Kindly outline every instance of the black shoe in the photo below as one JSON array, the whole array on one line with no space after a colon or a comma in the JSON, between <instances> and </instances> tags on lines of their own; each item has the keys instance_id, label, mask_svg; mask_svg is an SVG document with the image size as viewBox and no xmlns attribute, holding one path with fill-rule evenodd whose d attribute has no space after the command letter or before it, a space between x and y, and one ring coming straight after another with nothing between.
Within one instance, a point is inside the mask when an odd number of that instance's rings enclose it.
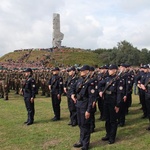
<instances>
[{"instance_id":1,"label":"black shoe","mask_svg":"<svg viewBox=\"0 0 150 150\"><path fill-rule=\"evenodd\" d=\"M57 120L57 117L54 117L50 120L55 121Z\"/></svg>"},{"instance_id":2,"label":"black shoe","mask_svg":"<svg viewBox=\"0 0 150 150\"><path fill-rule=\"evenodd\" d=\"M53 117L51 120L53 121L56 117Z\"/></svg>"},{"instance_id":3,"label":"black shoe","mask_svg":"<svg viewBox=\"0 0 150 150\"><path fill-rule=\"evenodd\" d=\"M33 123L34 122L29 122L25 125L32 125Z\"/></svg>"},{"instance_id":4,"label":"black shoe","mask_svg":"<svg viewBox=\"0 0 150 150\"><path fill-rule=\"evenodd\" d=\"M68 124L68 125L72 125L71 120Z\"/></svg>"},{"instance_id":5,"label":"black shoe","mask_svg":"<svg viewBox=\"0 0 150 150\"><path fill-rule=\"evenodd\" d=\"M124 123L119 123L118 125L119 127L123 127L124 125Z\"/></svg>"},{"instance_id":6,"label":"black shoe","mask_svg":"<svg viewBox=\"0 0 150 150\"><path fill-rule=\"evenodd\" d=\"M72 126L76 126L77 124L78 123L74 122L73 121Z\"/></svg>"},{"instance_id":7,"label":"black shoe","mask_svg":"<svg viewBox=\"0 0 150 150\"><path fill-rule=\"evenodd\" d=\"M94 129L90 129L90 133L92 133L96 131Z\"/></svg>"},{"instance_id":8,"label":"black shoe","mask_svg":"<svg viewBox=\"0 0 150 150\"><path fill-rule=\"evenodd\" d=\"M56 121L60 120L60 118L53 118L52 121Z\"/></svg>"},{"instance_id":9,"label":"black shoe","mask_svg":"<svg viewBox=\"0 0 150 150\"><path fill-rule=\"evenodd\" d=\"M104 141L108 141L110 139L108 138L110 137L106 136L101 139Z\"/></svg>"},{"instance_id":10,"label":"black shoe","mask_svg":"<svg viewBox=\"0 0 150 150\"><path fill-rule=\"evenodd\" d=\"M79 148L83 146L80 142L76 143L72 146L74 147Z\"/></svg>"},{"instance_id":11,"label":"black shoe","mask_svg":"<svg viewBox=\"0 0 150 150\"><path fill-rule=\"evenodd\" d=\"M149 127L147 128L146 129L146 130L150 130L150 127Z\"/></svg>"},{"instance_id":12,"label":"black shoe","mask_svg":"<svg viewBox=\"0 0 150 150\"><path fill-rule=\"evenodd\" d=\"M140 118L143 119L148 118L146 117L148 116L144 115Z\"/></svg>"},{"instance_id":13,"label":"black shoe","mask_svg":"<svg viewBox=\"0 0 150 150\"><path fill-rule=\"evenodd\" d=\"M29 121L25 121L24 124L27 124L28 122Z\"/></svg>"},{"instance_id":14,"label":"black shoe","mask_svg":"<svg viewBox=\"0 0 150 150\"><path fill-rule=\"evenodd\" d=\"M88 148L86 148L82 147L81 150L88 150Z\"/></svg>"},{"instance_id":15,"label":"black shoe","mask_svg":"<svg viewBox=\"0 0 150 150\"><path fill-rule=\"evenodd\" d=\"M109 140L108 144L114 144L115 142L115 140Z\"/></svg>"}]
</instances>

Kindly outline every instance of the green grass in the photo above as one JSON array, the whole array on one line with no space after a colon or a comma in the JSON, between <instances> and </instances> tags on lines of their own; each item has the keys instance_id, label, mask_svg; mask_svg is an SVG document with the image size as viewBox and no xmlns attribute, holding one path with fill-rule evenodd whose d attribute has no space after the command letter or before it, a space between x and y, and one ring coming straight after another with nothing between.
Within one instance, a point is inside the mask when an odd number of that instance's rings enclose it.
<instances>
[{"instance_id":1,"label":"green grass","mask_svg":"<svg viewBox=\"0 0 150 150\"><path fill-rule=\"evenodd\" d=\"M16 61L17 60L19 59L17 58L21 58L24 54L28 53L25 51L21 51L19 52L11 52L6 54L0 58L0 62L5 62L5 60L7 60L12 59Z\"/></svg>"},{"instance_id":2,"label":"green grass","mask_svg":"<svg viewBox=\"0 0 150 150\"><path fill-rule=\"evenodd\" d=\"M61 120L57 122L49 121L53 116L52 106L50 98L46 98L39 95L37 97L35 100L35 107L36 111L35 118L35 122L33 125L29 126L24 125L23 122L26 121L26 117L27 113L24 104L23 97L19 95L15 95L12 90L9 94L9 99L7 102L0 98L0 150L76 150L71 146L78 141L79 137L79 130L78 126L74 127L71 127L67 125L69 121L69 115L66 98L65 96L62 97L61 110ZM141 119L142 111L138 108L142 107L137 103L139 103L138 96L133 95L133 103L129 113L126 118L126 126L121 128L119 126L117 134L116 143L112 145L108 145L107 142L100 141L105 134L104 122L98 121L99 115L99 111L96 112L96 131L91 136L90 149L93 150L139 150L143 149L145 150L149 150L150 143L149 136L150 132L144 129L148 126L148 119Z\"/></svg>"}]
</instances>

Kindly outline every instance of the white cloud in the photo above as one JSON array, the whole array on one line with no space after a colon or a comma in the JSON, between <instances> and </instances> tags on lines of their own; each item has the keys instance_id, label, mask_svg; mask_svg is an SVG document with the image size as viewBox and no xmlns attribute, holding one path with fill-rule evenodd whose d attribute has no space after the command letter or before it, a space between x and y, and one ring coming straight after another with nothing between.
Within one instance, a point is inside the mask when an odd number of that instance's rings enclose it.
<instances>
[{"instance_id":1,"label":"white cloud","mask_svg":"<svg viewBox=\"0 0 150 150\"><path fill-rule=\"evenodd\" d=\"M48 0L12 0L1 0L0 7L0 25L1 23L0 32L0 49L1 55L12 51L16 49L25 48L35 48L42 47L44 48L52 46L52 17L53 13L59 13L61 22L61 32L64 33L64 39L61 45L73 47L78 47L87 49L108 48L113 48L116 44L122 40L126 40L139 48L146 48L150 49L150 33L149 29L150 23L149 19L150 11L150 0L128 0L124 1L116 0L108 1L110 0L93 0L95 1L87 0L54 0L56 1Z\"/></svg>"}]
</instances>

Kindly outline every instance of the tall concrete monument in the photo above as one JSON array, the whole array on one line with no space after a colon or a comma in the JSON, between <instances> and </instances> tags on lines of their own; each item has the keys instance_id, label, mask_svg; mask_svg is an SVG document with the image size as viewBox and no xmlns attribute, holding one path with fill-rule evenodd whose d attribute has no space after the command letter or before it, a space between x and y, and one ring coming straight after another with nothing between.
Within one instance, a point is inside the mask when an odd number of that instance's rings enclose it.
<instances>
[{"instance_id":1,"label":"tall concrete monument","mask_svg":"<svg viewBox=\"0 0 150 150\"><path fill-rule=\"evenodd\" d=\"M53 47L57 47L60 48L61 46L61 41L63 40L64 36L64 34L60 32L60 15L56 13L54 13L53 16L53 39L52 43Z\"/></svg>"}]
</instances>

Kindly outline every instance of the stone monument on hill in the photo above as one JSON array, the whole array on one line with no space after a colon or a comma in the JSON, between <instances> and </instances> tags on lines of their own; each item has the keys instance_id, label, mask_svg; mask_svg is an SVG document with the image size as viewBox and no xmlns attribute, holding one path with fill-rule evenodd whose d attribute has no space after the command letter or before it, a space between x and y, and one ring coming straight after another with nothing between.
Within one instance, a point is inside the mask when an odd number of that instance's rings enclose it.
<instances>
[{"instance_id":1,"label":"stone monument on hill","mask_svg":"<svg viewBox=\"0 0 150 150\"><path fill-rule=\"evenodd\" d=\"M60 15L56 13L54 13L53 16L53 37L52 44L55 49L55 47L60 48L61 46L61 41L63 40L64 34L60 32Z\"/></svg>"}]
</instances>

